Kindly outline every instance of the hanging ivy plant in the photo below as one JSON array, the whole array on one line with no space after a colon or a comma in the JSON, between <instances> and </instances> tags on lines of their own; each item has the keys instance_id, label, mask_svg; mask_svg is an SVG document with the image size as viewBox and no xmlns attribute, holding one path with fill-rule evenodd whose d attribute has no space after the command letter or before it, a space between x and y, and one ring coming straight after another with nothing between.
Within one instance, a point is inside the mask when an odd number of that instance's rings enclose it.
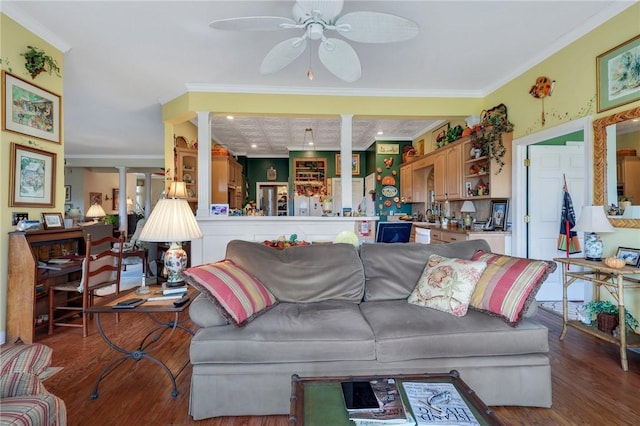
<instances>
[{"instance_id":1,"label":"hanging ivy plant","mask_svg":"<svg viewBox=\"0 0 640 426\"><path fill-rule=\"evenodd\" d=\"M56 61L42 50L32 46L27 46L28 50L27 52L20 55L26 58L25 67L33 79L43 71L48 71L51 75L54 71L59 78L60 76L60 69Z\"/></svg>"},{"instance_id":2,"label":"hanging ivy plant","mask_svg":"<svg viewBox=\"0 0 640 426\"><path fill-rule=\"evenodd\" d=\"M485 155L498 164L498 169L494 174L499 174L502 170L505 164L503 160L506 153L506 148L503 143L502 138L502 133L509 133L513 131L513 124L504 116L497 115L487 117L485 121L475 131L471 133L471 139L474 147L480 147Z\"/></svg>"}]
</instances>

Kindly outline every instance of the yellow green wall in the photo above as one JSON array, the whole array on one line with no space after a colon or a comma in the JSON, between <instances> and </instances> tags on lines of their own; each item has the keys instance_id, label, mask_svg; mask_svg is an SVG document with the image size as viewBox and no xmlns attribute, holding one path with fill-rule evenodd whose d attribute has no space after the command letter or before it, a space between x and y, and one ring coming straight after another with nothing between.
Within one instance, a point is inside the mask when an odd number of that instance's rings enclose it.
<instances>
[{"instance_id":1,"label":"yellow green wall","mask_svg":"<svg viewBox=\"0 0 640 426\"><path fill-rule=\"evenodd\" d=\"M45 141L9 132L2 131L0 137L0 171L1 175L0 196L0 270L0 339L4 340L6 328L6 321L8 262L8 232L14 231L15 227L11 225L12 213L18 211L28 213L31 220L39 220L42 211L64 213L64 158L63 143L59 144ZM12 142L29 146L56 154L55 199L55 206L51 208L41 208L7 207L9 198L10 146ZM49 91L61 95L63 91L63 80L54 73L50 75L46 72L41 73L33 80L24 66L24 59L20 54L26 51L28 45L42 49L55 60L63 71L63 54L51 45L27 30L4 14L0 14L0 55L2 69ZM64 129L61 127L61 138L64 142Z\"/></svg>"}]
</instances>

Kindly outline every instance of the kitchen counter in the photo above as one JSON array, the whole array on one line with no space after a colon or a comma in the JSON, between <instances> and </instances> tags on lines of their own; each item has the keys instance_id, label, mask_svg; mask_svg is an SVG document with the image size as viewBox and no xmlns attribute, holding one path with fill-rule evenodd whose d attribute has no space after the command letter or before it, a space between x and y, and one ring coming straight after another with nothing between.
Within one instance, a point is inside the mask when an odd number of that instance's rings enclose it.
<instances>
[{"instance_id":1,"label":"kitchen counter","mask_svg":"<svg viewBox=\"0 0 640 426\"><path fill-rule=\"evenodd\" d=\"M424 228L430 230L430 243L434 244L438 244L477 239L483 239L488 242L493 252L507 255L511 253L511 231L480 231L468 230L461 228L443 228L430 223L426 226L421 222L415 222L412 231L411 241L415 241L415 228Z\"/></svg>"}]
</instances>

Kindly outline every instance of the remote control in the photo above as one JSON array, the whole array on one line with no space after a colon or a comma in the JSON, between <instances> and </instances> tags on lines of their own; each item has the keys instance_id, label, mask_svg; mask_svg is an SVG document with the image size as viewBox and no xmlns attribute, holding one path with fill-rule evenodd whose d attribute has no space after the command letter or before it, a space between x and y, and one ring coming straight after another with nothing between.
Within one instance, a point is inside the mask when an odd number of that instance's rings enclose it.
<instances>
[{"instance_id":1,"label":"remote control","mask_svg":"<svg viewBox=\"0 0 640 426\"><path fill-rule=\"evenodd\" d=\"M114 309L129 309L134 308L138 306L143 303L144 303L145 300L141 298L130 298L132 299L127 299L117 303L117 304L111 307Z\"/></svg>"},{"instance_id":2,"label":"remote control","mask_svg":"<svg viewBox=\"0 0 640 426\"><path fill-rule=\"evenodd\" d=\"M185 296L180 299L173 302L173 303L175 307L180 307L187 303L190 299L190 297L186 296Z\"/></svg>"}]
</instances>

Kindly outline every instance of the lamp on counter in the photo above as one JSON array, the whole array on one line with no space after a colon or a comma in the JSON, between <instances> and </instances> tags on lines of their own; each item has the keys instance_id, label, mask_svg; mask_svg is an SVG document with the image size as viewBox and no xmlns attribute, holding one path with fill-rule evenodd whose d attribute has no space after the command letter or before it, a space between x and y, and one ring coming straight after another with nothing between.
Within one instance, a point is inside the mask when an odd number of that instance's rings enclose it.
<instances>
[{"instance_id":1,"label":"lamp on counter","mask_svg":"<svg viewBox=\"0 0 640 426\"><path fill-rule=\"evenodd\" d=\"M598 233L616 232L610 223L605 214L603 206L583 206L581 214L576 224L572 229L572 231L589 233L584 237L585 253L585 258L588 260L598 261L602 260L603 248L603 244Z\"/></svg>"},{"instance_id":2,"label":"lamp on counter","mask_svg":"<svg viewBox=\"0 0 640 426\"><path fill-rule=\"evenodd\" d=\"M182 241L189 241L202 238L202 234L192 211L186 199L177 197L186 197L186 190L184 182L173 182L167 194L167 198L159 200L146 222L141 232L140 241L156 242L160 243L169 242L170 246L164 256L164 266L169 272L166 285L171 286L179 285L183 281L178 273L187 266L187 255L181 245Z\"/></svg>"},{"instance_id":3,"label":"lamp on counter","mask_svg":"<svg viewBox=\"0 0 640 426\"><path fill-rule=\"evenodd\" d=\"M471 228L472 220L470 213L475 213L476 211L475 207L472 201L468 200L465 200L461 208L461 213L466 213L465 217L464 218L464 226L467 230Z\"/></svg>"},{"instance_id":4,"label":"lamp on counter","mask_svg":"<svg viewBox=\"0 0 640 426\"><path fill-rule=\"evenodd\" d=\"M91 205L91 206L88 210L85 216L88 218L92 218L94 219L94 223L98 223L100 220L106 216L106 213L101 205L96 203L96 204Z\"/></svg>"},{"instance_id":5,"label":"lamp on counter","mask_svg":"<svg viewBox=\"0 0 640 426\"><path fill-rule=\"evenodd\" d=\"M127 213L132 212L133 210L133 200L129 197L126 198Z\"/></svg>"}]
</instances>

